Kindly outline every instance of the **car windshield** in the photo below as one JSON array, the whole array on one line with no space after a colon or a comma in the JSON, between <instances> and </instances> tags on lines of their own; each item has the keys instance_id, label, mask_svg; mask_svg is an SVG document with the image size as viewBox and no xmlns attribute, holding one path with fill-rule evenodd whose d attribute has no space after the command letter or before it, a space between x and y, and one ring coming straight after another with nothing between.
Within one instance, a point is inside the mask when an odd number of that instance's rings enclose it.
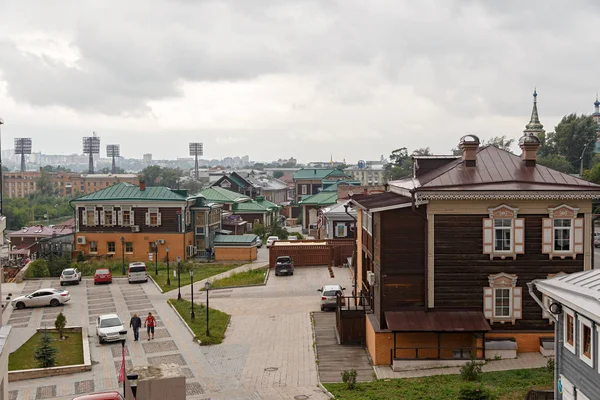
<instances>
[{"instance_id":1,"label":"car windshield","mask_svg":"<svg viewBox=\"0 0 600 400\"><path fill-rule=\"evenodd\" d=\"M99 269L95 271L97 272L95 273L100 274L109 274L109 270L107 269Z\"/></svg>"},{"instance_id":2,"label":"car windshield","mask_svg":"<svg viewBox=\"0 0 600 400\"><path fill-rule=\"evenodd\" d=\"M291 259L288 257L280 257L277 259L277 263L287 263L291 262Z\"/></svg>"},{"instance_id":3,"label":"car windshield","mask_svg":"<svg viewBox=\"0 0 600 400\"><path fill-rule=\"evenodd\" d=\"M336 295L338 291L333 290L330 290L323 292L323 295L326 296L336 296Z\"/></svg>"},{"instance_id":4,"label":"car windshield","mask_svg":"<svg viewBox=\"0 0 600 400\"><path fill-rule=\"evenodd\" d=\"M72 275L74 274L74 270L65 270L61 273L64 275Z\"/></svg>"},{"instance_id":5,"label":"car windshield","mask_svg":"<svg viewBox=\"0 0 600 400\"><path fill-rule=\"evenodd\" d=\"M103 328L116 327L122 325L122 323L119 318L115 317L111 318L109 318L101 320L100 327Z\"/></svg>"},{"instance_id":6,"label":"car windshield","mask_svg":"<svg viewBox=\"0 0 600 400\"><path fill-rule=\"evenodd\" d=\"M145 266L133 266L129 269L131 273L138 272L143 272L147 269L146 268Z\"/></svg>"}]
</instances>

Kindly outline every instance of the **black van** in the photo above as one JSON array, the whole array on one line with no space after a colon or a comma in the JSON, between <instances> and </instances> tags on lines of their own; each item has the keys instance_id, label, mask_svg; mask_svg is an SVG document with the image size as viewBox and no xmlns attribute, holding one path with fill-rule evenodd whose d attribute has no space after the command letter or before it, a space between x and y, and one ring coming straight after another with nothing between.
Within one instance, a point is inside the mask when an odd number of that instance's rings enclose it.
<instances>
[{"instance_id":1,"label":"black van","mask_svg":"<svg viewBox=\"0 0 600 400\"><path fill-rule=\"evenodd\" d=\"M282 274L290 275L294 275L294 265L292 257L288 256L278 256L275 265L275 275L278 276Z\"/></svg>"}]
</instances>

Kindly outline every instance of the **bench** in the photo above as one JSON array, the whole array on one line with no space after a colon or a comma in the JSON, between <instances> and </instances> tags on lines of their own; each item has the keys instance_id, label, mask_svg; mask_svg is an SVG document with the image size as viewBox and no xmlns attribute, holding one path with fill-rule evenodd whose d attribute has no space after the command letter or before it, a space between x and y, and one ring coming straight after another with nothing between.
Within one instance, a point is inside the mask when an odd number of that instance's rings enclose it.
<instances>
[{"instance_id":1,"label":"bench","mask_svg":"<svg viewBox=\"0 0 600 400\"><path fill-rule=\"evenodd\" d=\"M555 354L555 345L554 338L552 337L541 337L539 338L540 346L540 353L545 357L553 357Z\"/></svg>"},{"instance_id":2,"label":"bench","mask_svg":"<svg viewBox=\"0 0 600 400\"><path fill-rule=\"evenodd\" d=\"M497 358L506 359L512 359L517 358L517 354L518 346L516 340L513 338L500 338L496 339L486 339L485 345L486 357L488 359L493 359Z\"/></svg>"}]
</instances>

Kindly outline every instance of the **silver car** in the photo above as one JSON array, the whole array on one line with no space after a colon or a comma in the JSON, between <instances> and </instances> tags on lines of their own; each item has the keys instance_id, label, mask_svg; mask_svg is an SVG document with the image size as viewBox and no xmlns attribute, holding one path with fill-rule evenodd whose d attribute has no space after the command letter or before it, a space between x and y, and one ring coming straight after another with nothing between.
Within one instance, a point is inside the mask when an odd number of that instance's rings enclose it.
<instances>
[{"instance_id":1,"label":"silver car","mask_svg":"<svg viewBox=\"0 0 600 400\"><path fill-rule=\"evenodd\" d=\"M17 297L10 302L16 309L23 309L27 307L54 306L58 306L67 302L70 300L70 294L68 291L61 289L46 288L35 291L30 294Z\"/></svg>"},{"instance_id":2,"label":"silver car","mask_svg":"<svg viewBox=\"0 0 600 400\"><path fill-rule=\"evenodd\" d=\"M345 305L345 301L343 293L345 289L339 285L326 285L317 291L321 292L321 311L328 309L335 309L337 306L337 295L339 294L341 297L341 306Z\"/></svg>"},{"instance_id":3,"label":"silver car","mask_svg":"<svg viewBox=\"0 0 600 400\"><path fill-rule=\"evenodd\" d=\"M62 286L69 283L74 284L79 284L82 278L82 275L80 271L76 268L68 268L63 270L60 276L60 285Z\"/></svg>"},{"instance_id":4,"label":"silver car","mask_svg":"<svg viewBox=\"0 0 600 400\"><path fill-rule=\"evenodd\" d=\"M121 333L125 331L125 329L121 320L117 314L108 314L104 315L100 315L97 319L97 333L100 343L118 341L122 340Z\"/></svg>"}]
</instances>

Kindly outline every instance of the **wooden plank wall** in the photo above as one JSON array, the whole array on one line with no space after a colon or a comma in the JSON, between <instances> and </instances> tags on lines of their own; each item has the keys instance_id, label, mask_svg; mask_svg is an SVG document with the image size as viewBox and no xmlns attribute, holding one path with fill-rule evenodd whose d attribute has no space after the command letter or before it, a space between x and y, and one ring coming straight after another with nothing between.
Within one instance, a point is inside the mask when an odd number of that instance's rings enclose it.
<instances>
[{"instance_id":1,"label":"wooden plank wall","mask_svg":"<svg viewBox=\"0 0 600 400\"><path fill-rule=\"evenodd\" d=\"M325 244L317 244L308 246L300 244L279 245L270 247L269 252L269 264L270 268L274 267L276 258L280 256L291 256L294 260L295 267L310 266L331 265L333 260L333 266L340 266L347 262L347 258L352 256L354 241L353 239L328 239L326 240L303 240L298 242L317 243L321 243L325 242Z\"/></svg>"}]
</instances>

